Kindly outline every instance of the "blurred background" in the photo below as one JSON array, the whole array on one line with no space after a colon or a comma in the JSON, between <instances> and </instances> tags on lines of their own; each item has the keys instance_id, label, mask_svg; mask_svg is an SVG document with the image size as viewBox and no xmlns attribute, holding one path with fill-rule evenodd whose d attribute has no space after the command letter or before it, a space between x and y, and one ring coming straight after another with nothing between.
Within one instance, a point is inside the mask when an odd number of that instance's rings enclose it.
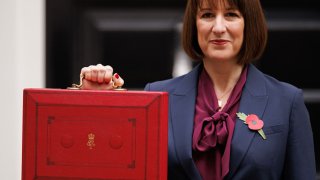
<instances>
[{"instance_id":1,"label":"blurred background","mask_svg":"<svg viewBox=\"0 0 320 180\"><path fill-rule=\"evenodd\" d=\"M22 96L23 88L29 87L64 88L79 82L79 74L81 67L99 63L112 65L115 71L119 73L126 81L125 87L129 89L142 89L147 82L170 78L186 73L194 66L189 60L180 47L180 36L183 14L186 0L40 0L0 0L0 80L1 84L0 95L0 110L1 116L0 123L0 171L1 179L8 180L20 179L21 163L22 109ZM320 174L320 142L316 139L320 138L320 79L317 75L320 45L320 9L315 0L261 0L266 14L269 30L269 36L267 48L262 58L255 65L264 72L303 89L306 104L310 113L314 136L317 167L318 174Z\"/></svg>"}]
</instances>

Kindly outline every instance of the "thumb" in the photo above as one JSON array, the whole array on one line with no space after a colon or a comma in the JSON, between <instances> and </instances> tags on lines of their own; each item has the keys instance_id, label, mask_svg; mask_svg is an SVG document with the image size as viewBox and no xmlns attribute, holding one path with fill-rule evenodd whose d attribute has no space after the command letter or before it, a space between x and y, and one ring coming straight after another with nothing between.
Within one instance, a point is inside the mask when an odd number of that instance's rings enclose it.
<instances>
[{"instance_id":1,"label":"thumb","mask_svg":"<svg viewBox=\"0 0 320 180\"><path fill-rule=\"evenodd\" d=\"M114 88L121 87L124 85L124 81L120 76L118 73L115 73L112 78L113 82L113 84Z\"/></svg>"}]
</instances>

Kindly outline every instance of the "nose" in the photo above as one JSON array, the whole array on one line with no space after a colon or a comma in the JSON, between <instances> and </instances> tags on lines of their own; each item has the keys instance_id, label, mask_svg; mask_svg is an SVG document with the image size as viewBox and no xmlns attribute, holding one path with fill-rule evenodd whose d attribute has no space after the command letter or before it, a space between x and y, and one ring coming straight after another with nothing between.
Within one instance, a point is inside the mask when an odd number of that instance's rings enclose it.
<instances>
[{"instance_id":1,"label":"nose","mask_svg":"<svg viewBox=\"0 0 320 180\"><path fill-rule=\"evenodd\" d=\"M217 15L213 23L212 28L212 32L218 34L222 34L226 31L227 27L225 19L223 15Z\"/></svg>"}]
</instances>

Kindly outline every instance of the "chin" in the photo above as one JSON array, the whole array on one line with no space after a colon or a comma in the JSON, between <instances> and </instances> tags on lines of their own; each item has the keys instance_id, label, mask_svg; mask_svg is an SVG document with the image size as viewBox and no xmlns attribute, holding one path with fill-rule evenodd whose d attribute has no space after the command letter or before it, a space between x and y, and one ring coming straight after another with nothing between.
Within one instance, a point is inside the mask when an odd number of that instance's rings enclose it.
<instances>
[{"instance_id":1,"label":"chin","mask_svg":"<svg viewBox=\"0 0 320 180\"><path fill-rule=\"evenodd\" d=\"M225 62L231 59L234 59L234 56L226 55L222 55L216 56L210 55L212 56L208 55L210 56L206 56L207 58L208 59L221 62Z\"/></svg>"}]
</instances>

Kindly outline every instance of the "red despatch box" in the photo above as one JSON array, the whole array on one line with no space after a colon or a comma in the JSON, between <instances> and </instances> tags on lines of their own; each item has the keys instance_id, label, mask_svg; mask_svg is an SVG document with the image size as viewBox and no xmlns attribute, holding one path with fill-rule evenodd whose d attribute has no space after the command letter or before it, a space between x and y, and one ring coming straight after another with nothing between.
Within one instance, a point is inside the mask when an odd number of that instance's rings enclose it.
<instances>
[{"instance_id":1,"label":"red despatch box","mask_svg":"<svg viewBox=\"0 0 320 180\"><path fill-rule=\"evenodd\" d=\"M24 89L23 105L23 131L22 180L43 180L84 179L88 180L95 179L151 179L167 179L167 174L168 98L167 92L126 91L95 91L73 90L43 89Z\"/></svg>"}]
</instances>

